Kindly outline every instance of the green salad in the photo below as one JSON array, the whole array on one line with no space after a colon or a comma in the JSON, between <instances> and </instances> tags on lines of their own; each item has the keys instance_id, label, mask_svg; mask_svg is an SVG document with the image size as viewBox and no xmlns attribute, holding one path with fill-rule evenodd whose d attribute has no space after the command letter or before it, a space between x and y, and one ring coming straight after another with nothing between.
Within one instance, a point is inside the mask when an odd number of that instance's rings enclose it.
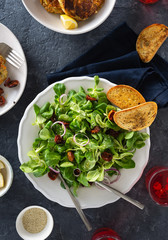
<instances>
[{"instance_id":1,"label":"green salad","mask_svg":"<svg viewBox=\"0 0 168 240\"><path fill-rule=\"evenodd\" d=\"M65 95L66 89L65 84L59 83L55 84L53 88L55 92L55 98L52 103L47 102L41 107L34 104L34 110L36 115L36 119L34 125L38 125L39 129L38 135L32 146L32 150L27 153L30 158L28 162L21 164L20 169L24 172L29 173L33 173L36 178L52 171L60 172L68 185L73 188L74 195L77 195L77 190L80 185L88 187L95 181L102 181L109 176L115 175L119 175L121 168L129 169L135 167L135 163L132 159L136 150L145 146L145 141L149 136L147 133L126 131L117 126L111 116L109 119L109 113L121 110L110 104L107 98L103 88L98 87L99 81L99 76L94 76L95 84L94 88L90 88L85 91L81 86L78 92L71 90ZM64 187L62 182L60 186Z\"/></svg>"}]
</instances>

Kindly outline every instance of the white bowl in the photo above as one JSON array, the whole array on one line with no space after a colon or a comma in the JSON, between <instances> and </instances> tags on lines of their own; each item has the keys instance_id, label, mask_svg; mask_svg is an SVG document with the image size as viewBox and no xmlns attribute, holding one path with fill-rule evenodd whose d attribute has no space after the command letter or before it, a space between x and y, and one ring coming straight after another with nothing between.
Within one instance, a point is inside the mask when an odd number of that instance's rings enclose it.
<instances>
[{"instance_id":1,"label":"white bowl","mask_svg":"<svg viewBox=\"0 0 168 240\"><path fill-rule=\"evenodd\" d=\"M51 233L54 225L53 217L52 216L48 210L42 207L38 206L29 206L22 210L17 217L16 222L16 229L20 237L24 239L25 240L43 240L47 238ZM41 232L37 233L30 233L25 230L22 222L22 218L24 214L27 210L31 209L34 208L38 208L44 210L47 216L47 223L45 227Z\"/></svg>"},{"instance_id":2,"label":"white bowl","mask_svg":"<svg viewBox=\"0 0 168 240\"><path fill-rule=\"evenodd\" d=\"M23 3L28 12L32 15L33 18L46 27L54 31L66 34L71 34L73 35L85 33L90 31L94 29L104 22L113 10L115 3L116 0L105 0L105 2L101 9L98 12L98 13L88 19L84 21L80 21L78 24L78 28L71 30L66 30L63 26L60 19L60 14L56 14L48 13L40 3L40 0L22 0Z\"/></svg>"},{"instance_id":3,"label":"white bowl","mask_svg":"<svg viewBox=\"0 0 168 240\"><path fill-rule=\"evenodd\" d=\"M10 164L7 160L7 159L0 155L0 161L4 163L5 167L6 168L1 170L3 171L1 171L4 177L5 182L5 186L2 188L0 188L0 197L2 197L6 192L7 194L7 192L11 186L13 179L13 172L12 168Z\"/></svg>"},{"instance_id":4,"label":"white bowl","mask_svg":"<svg viewBox=\"0 0 168 240\"><path fill-rule=\"evenodd\" d=\"M53 89L54 83L46 88L45 90L38 94L36 98L31 102L25 111L20 123L19 128L17 144L18 144L18 153L19 159L21 164L29 160L27 153L32 149L32 145L35 139L38 135L39 130L37 126L31 126L35 121L35 115L33 105L36 104L41 106L48 101L54 102L55 93ZM150 139L147 139L145 147L137 150L134 156L134 160L136 164L135 168L131 169L121 169L121 176L119 180L113 184L113 187L124 193L128 192L140 178L146 165L148 161L150 145ZM74 207L74 205L67 192L67 191L60 186L60 181L58 178L54 181L51 181L47 175L37 178L32 174L25 174L27 178L31 181L35 188L43 194L49 199L60 204L61 205L67 207ZM99 189L93 185L93 186L89 188L85 187L80 187L78 191L78 199L82 208L95 208L100 207L113 202L117 201L119 197L112 193L107 192ZM84 89L95 87L94 78L85 76L83 77L72 77L65 79L60 82L65 84L66 88L66 94L69 90L73 89L78 91L81 85ZM116 85L105 79L100 78L99 86L103 88L105 93L112 87ZM143 130L149 134L149 127Z\"/></svg>"}]
</instances>

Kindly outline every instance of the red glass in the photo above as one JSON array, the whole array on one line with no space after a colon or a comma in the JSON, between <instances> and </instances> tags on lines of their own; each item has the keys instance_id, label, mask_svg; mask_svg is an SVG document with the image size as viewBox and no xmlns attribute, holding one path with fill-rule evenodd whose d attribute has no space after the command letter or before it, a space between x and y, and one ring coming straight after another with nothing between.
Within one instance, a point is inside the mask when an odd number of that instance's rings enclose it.
<instances>
[{"instance_id":1,"label":"red glass","mask_svg":"<svg viewBox=\"0 0 168 240\"><path fill-rule=\"evenodd\" d=\"M145 4L152 4L157 2L158 1L160 0L138 0Z\"/></svg>"},{"instance_id":2,"label":"red glass","mask_svg":"<svg viewBox=\"0 0 168 240\"><path fill-rule=\"evenodd\" d=\"M146 186L152 199L158 204L164 206L168 206L168 167L164 167L156 166L158 167L154 167L147 173L146 178Z\"/></svg>"},{"instance_id":3,"label":"red glass","mask_svg":"<svg viewBox=\"0 0 168 240\"><path fill-rule=\"evenodd\" d=\"M98 229L94 234L95 235L93 235L91 240L121 240L121 239L115 231L111 229L107 228L100 228L102 229Z\"/></svg>"}]
</instances>

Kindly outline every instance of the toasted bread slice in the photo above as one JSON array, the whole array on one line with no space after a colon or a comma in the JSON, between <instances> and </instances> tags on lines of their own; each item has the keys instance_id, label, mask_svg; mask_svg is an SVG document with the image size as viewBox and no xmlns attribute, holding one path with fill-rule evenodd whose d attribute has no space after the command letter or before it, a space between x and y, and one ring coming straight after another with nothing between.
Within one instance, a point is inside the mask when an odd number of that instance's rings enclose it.
<instances>
[{"instance_id":1,"label":"toasted bread slice","mask_svg":"<svg viewBox=\"0 0 168 240\"><path fill-rule=\"evenodd\" d=\"M168 27L163 24L152 24L143 30L139 35L137 39L136 45L136 49L142 61L146 63L150 62L160 47L166 39L168 36Z\"/></svg>"},{"instance_id":2,"label":"toasted bread slice","mask_svg":"<svg viewBox=\"0 0 168 240\"><path fill-rule=\"evenodd\" d=\"M145 128L150 126L153 122L157 114L157 104L154 102L146 102L137 106L123 110L116 112L113 117L115 123L120 127L127 130L134 131L138 131Z\"/></svg>"},{"instance_id":3,"label":"toasted bread slice","mask_svg":"<svg viewBox=\"0 0 168 240\"><path fill-rule=\"evenodd\" d=\"M124 109L139 105L140 104L146 102L143 96L135 89L134 88L127 85L119 85L112 87L107 93L107 97L110 102L115 105L121 109Z\"/></svg>"}]
</instances>

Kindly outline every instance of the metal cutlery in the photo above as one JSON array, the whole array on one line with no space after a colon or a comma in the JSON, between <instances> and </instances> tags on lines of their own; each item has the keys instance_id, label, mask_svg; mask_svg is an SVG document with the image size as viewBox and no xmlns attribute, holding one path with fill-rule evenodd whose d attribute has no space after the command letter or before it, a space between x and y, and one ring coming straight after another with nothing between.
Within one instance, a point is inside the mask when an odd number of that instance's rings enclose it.
<instances>
[{"instance_id":1,"label":"metal cutlery","mask_svg":"<svg viewBox=\"0 0 168 240\"><path fill-rule=\"evenodd\" d=\"M19 69L24 61L23 57L8 45L5 43L0 43L0 51L1 55L5 58L7 62L14 66L15 68Z\"/></svg>"},{"instance_id":2,"label":"metal cutlery","mask_svg":"<svg viewBox=\"0 0 168 240\"><path fill-rule=\"evenodd\" d=\"M70 189L63 178L60 172L59 174L58 174L67 191L73 202L77 211L86 227L88 231L91 231L92 229L92 227L85 215L82 209L81 208L81 207L77 199L75 198Z\"/></svg>"},{"instance_id":3,"label":"metal cutlery","mask_svg":"<svg viewBox=\"0 0 168 240\"><path fill-rule=\"evenodd\" d=\"M101 182L96 182L96 184L110 192L112 192L118 196L122 198L135 206L142 210L144 209L144 205L139 202L138 201L131 198L117 190L113 188L112 187L105 184Z\"/></svg>"}]
</instances>

